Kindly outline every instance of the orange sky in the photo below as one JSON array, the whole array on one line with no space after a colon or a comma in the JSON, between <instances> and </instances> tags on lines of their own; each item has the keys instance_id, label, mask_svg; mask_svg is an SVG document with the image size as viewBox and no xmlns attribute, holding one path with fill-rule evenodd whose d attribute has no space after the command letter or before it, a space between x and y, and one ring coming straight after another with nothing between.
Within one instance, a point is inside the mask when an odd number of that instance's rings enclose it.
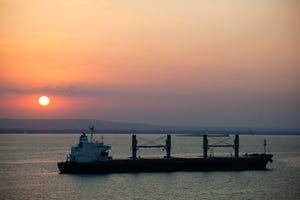
<instances>
[{"instance_id":1,"label":"orange sky","mask_svg":"<svg viewBox=\"0 0 300 200\"><path fill-rule=\"evenodd\" d=\"M29 1L11 0L0 0L0 118L89 118L130 122L142 122L158 124L208 126L275 127L299 128L300 120L300 4L297 0L210 1L137 1L110 1L82 0L67 1L33 0ZM50 96L51 104L46 107L38 106L38 98L42 95Z\"/></svg>"}]
</instances>

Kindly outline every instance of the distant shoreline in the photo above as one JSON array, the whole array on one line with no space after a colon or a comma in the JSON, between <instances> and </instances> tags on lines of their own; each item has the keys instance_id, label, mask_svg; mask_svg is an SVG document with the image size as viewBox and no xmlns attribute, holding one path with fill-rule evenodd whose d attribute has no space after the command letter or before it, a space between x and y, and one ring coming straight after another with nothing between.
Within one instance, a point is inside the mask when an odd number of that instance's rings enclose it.
<instances>
[{"instance_id":1,"label":"distant shoreline","mask_svg":"<svg viewBox=\"0 0 300 200\"><path fill-rule=\"evenodd\" d=\"M176 134L186 136L200 136L204 134L225 134L256 135L300 135L300 130L255 130L257 131L249 130L232 130L234 131L226 130L220 130L216 131L212 130L167 130L169 131L163 130L138 130L118 129L114 130L110 129L103 129L101 130L95 130L95 134ZM38 129L32 130L34 129L0 129L0 134L78 134L82 132L88 133L90 131L83 129L63 129L47 130L43 129L43 130Z\"/></svg>"},{"instance_id":2,"label":"distant shoreline","mask_svg":"<svg viewBox=\"0 0 300 200\"><path fill-rule=\"evenodd\" d=\"M207 127L202 125L196 126L152 125L154 124L140 123L129 123L100 120L86 119L51 119L47 120L43 119L0 119L0 134L4 134L15 133L20 134L25 133L38 133L42 134L45 133L58 134L62 133L66 134L73 133L89 132L89 123L95 126L95 133L106 134L104 133L113 134L113 133L120 134L175 134L192 135L215 134L236 134L259 135L300 135L300 127L290 128L266 128L244 127Z\"/></svg>"}]
</instances>

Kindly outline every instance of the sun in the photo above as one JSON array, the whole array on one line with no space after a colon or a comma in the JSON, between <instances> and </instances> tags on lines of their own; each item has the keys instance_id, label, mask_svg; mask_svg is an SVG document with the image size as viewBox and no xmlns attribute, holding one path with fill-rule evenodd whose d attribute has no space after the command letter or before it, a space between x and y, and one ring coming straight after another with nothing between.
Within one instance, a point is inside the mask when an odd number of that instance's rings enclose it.
<instances>
[{"instance_id":1,"label":"sun","mask_svg":"<svg viewBox=\"0 0 300 200\"><path fill-rule=\"evenodd\" d=\"M41 96L38 101L40 102L38 103L42 106L46 106L50 103L50 99L46 96Z\"/></svg>"}]
</instances>

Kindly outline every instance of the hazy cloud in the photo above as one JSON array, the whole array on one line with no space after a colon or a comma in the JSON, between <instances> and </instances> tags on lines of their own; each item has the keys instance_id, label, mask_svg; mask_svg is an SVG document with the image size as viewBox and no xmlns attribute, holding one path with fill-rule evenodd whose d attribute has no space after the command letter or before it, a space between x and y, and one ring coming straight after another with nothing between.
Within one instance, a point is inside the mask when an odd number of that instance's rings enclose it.
<instances>
[{"instance_id":1,"label":"hazy cloud","mask_svg":"<svg viewBox=\"0 0 300 200\"><path fill-rule=\"evenodd\" d=\"M12 93L19 94L31 94L40 93L56 95L73 96L93 96L112 95L117 93L115 91L111 91L99 88L85 88L74 85L69 85L71 86L65 86L49 87L31 88L27 88L7 87L1 87L0 89L0 93L3 94L8 94Z\"/></svg>"}]
</instances>

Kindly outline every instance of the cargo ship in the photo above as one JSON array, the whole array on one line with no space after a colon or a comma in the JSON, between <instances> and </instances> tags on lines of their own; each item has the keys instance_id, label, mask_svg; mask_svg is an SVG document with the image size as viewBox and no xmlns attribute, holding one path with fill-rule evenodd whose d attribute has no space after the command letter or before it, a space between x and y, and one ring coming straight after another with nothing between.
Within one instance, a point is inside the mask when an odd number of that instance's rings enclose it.
<instances>
[{"instance_id":1,"label":"cargo ship","mask_svg":"<svg viewBox=\"0 0 300 200\"><path fill-rule=\"evenodd\" d=\"M257 154L246 154L239 157L239 135L235 135L234 142L233 144L209 144L208 139L211 135L203 135L203 156L194 158L182 157L175 157L171 156L171 135L167 135L164 145L138 145L138 143L136 135L132 135L132 154L129 158L119 159L114 159L109 155L110 145L104 144L103 139L101 142L95 141L93 139L94 126L90 126L91 137L89 141L86 133L83 132L79 139L77 146L71 147L71 152L67 157L66 161L60 162L57 163L60 173L67 174L92 173L92 174L111 173L128 173L151 172L165 172L188 171L216 171L239 170L266 170L266 166L268 162L272 162L273 154L266 154L266 140L264 143L264 153ZM137 157L137 151L141 148L164 148L166 151L166 155L162 158L143 158ZM229 147L234 149L234 156L220 157L208 156L208 149L214 147Z\"/></svg>"}]
</instances>

